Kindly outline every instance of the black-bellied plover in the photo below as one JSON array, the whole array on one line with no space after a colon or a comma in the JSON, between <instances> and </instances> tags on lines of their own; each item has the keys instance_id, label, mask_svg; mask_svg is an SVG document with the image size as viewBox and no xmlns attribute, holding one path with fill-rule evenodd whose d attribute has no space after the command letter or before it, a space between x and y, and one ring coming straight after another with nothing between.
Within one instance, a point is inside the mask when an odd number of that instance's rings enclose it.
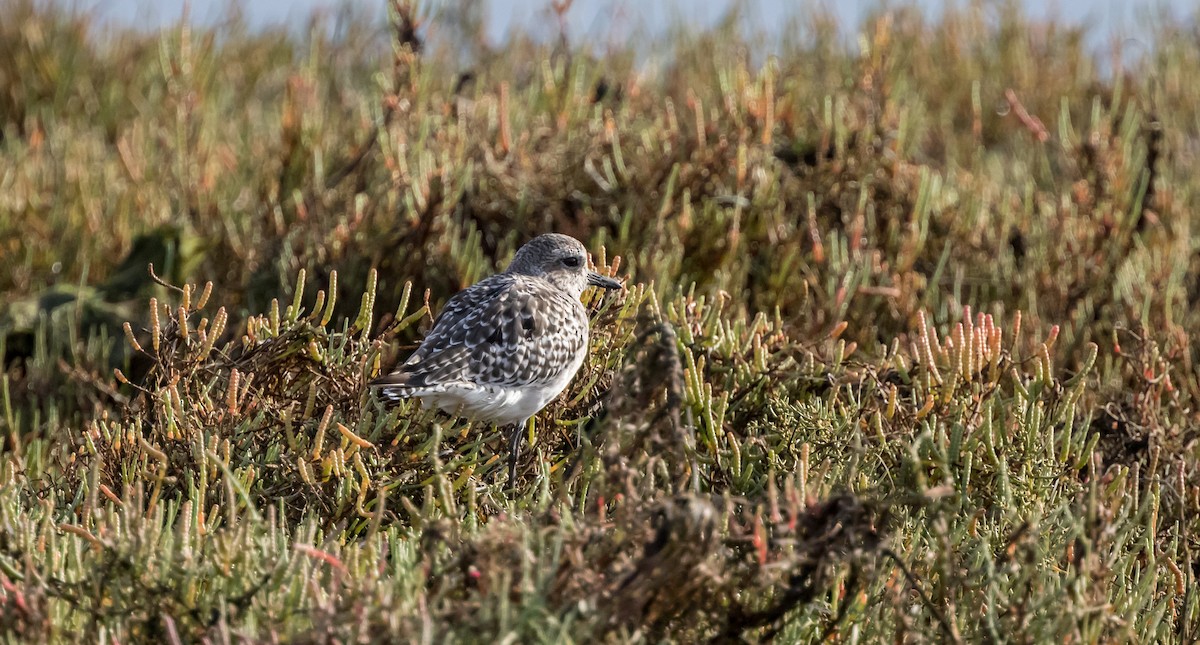
<instances>
[{"instance_id":1,"label":"black-bellied plover","mask_svg":"<svg viewBox=\"0 0 1200 645\"><path fill-rule=\"evenodd\" d=\"M515 426L510 437L509 481L513 485L523 428L527 420L560 394L581 367L589 347L589 324L587 311L579 298L589 285L609 289L621 289L621 282L588 270L586 249L578 240L562 234L544 234L522 245L505 271L477 282L451 298L416 351L392 373L371 382L388 401L418 397L425 408L435 407L476 421Z\"/></svg>"}]
</instances>

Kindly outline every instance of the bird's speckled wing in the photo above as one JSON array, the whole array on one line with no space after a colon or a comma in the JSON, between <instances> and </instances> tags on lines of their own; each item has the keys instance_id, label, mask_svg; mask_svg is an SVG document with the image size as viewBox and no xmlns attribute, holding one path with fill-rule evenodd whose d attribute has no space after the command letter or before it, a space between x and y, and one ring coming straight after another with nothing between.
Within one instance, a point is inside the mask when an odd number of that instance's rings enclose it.
<instances>
[{"instance_id":1,"label":"bird's speckled wing","mask_svg":"<svg viewBox=\"0 0 1200 645\"><path fill-rule=\"evenodd\" d=\"M518 386L551 382L586 347L588 336L586 311L581 304L538 278L509 274L498 274L485 279L451 298L422 343L409 359L390 375L374 381L372 385L418 390L454 385L479 385Z\"/></svg>"}]
</instances>

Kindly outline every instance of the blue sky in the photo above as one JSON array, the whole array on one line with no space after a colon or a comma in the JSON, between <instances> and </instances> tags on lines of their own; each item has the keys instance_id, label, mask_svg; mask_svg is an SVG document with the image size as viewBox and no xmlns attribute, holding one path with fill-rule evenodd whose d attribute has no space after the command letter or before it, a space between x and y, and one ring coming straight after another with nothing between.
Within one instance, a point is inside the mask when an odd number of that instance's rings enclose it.
<instances>
[{"instance_id":1,"label":"blue sky","mask_svg":"<svg viewBox=\"0 0 1200 645\"><path fill-rule=\"evenodd\" d=\"M740 3L751 20L760 25L779 25L790 7L810 5L831 8L845 26L855 26L865 13L880 3L874 1L798 0L575 0L567 17L569 34L575 39L605 41L611 33L629 33L632 29L652 33L681 16L698 26L713 24L732 4ZM1036 16L1054 15L1072 23L1092 25L1092 38L1098 43L1111 42L1112 38L1135 38L1148 19L1165 16L1179 17L1192 15L1200 4L1199 0L1023 0L1030 14ZM252 0L240 4L250 26L289 24L298 26L314 11L336 12L339 5L348 4L365 14L382 16L383 0ZM64 3L93 9L101 16L119 24L153 28L177 21L185 4L182 0L75 0ZM483 0L489 4L488 33L493 42L499 42L510 28L549 25L548 0ZM189 19L199 23L210 23L224 13L233 0L190 0ZM948 0L918 0L917 4L936 14Z\"/></svg>"}]
</instances>

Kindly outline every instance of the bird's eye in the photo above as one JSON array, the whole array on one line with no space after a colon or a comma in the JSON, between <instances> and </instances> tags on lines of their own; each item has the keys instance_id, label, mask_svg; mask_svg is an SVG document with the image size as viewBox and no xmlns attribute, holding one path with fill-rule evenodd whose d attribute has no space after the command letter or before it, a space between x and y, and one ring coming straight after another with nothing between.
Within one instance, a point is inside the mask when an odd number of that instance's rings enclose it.
<instances>
[{"instance_id":1,"label":"bird's eye","mask_svg":"<svg viewBox=\"0 0 1200 645\"><path fill-rule=\"evenodd\" d=\"M580 266L582 261L580 257L576 256L567 256L562 259L562 263L566 266L572 268L576 268Z\"/></svg>"}]
</instances>

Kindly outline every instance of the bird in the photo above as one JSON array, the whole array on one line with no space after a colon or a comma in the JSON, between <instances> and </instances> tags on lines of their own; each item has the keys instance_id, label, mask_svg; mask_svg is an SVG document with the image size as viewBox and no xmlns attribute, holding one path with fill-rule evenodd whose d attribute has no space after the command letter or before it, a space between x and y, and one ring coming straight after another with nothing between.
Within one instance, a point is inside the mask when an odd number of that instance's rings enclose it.
<instances>
[{"instance_id":1,"label":"bird","mask_svg":"<svg viewBox=\"0 0 1200 645\"><path fill-rule=\"evenodd\" d=\"M403 399L419 398L424 409L436 407L451 414L504 427L512 426L509 442L509 485L514 486L524 424L564 390L583 364L589 348L589 317L580 297L590 285L611 291L624 288L621 282L588 269L586 248L580 241L563 234L550 233L537 236L523 245L503 272L485 278L451 297L416 350L390 374L369 382L387 403L394 404Z\"/></svg>"}]
</instances>

